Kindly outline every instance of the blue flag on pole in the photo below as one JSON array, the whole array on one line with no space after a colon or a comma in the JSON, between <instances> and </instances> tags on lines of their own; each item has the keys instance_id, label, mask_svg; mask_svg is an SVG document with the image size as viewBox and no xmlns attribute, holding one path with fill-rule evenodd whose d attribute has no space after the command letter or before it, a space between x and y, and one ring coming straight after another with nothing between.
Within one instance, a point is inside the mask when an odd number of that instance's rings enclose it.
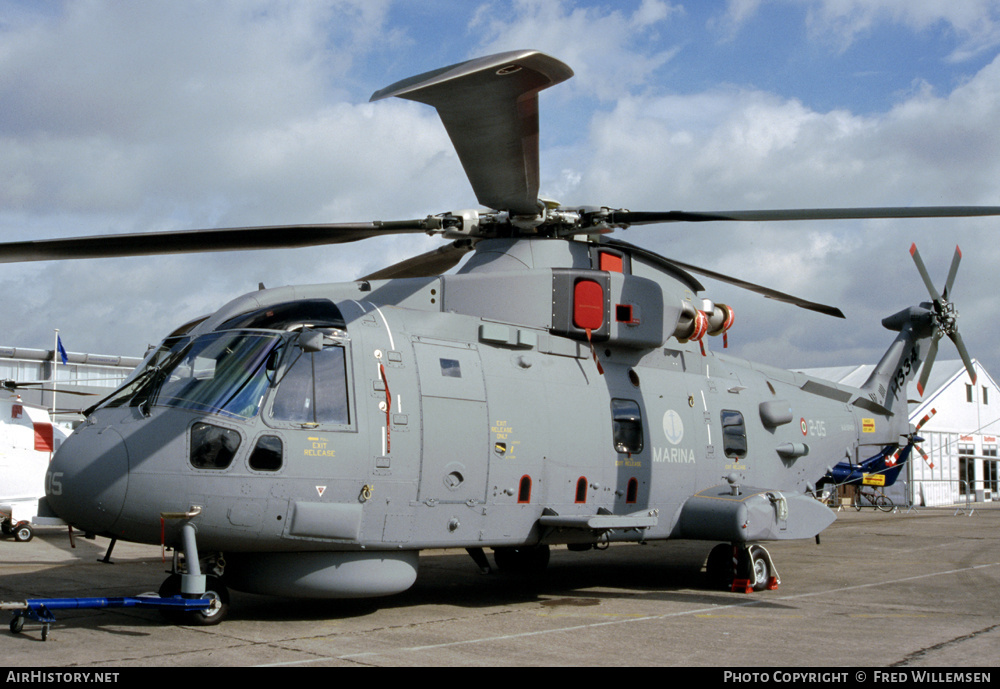
<instances>
[{"instance_id":1,"label":"blue flag on pole","mask_svg":"<svg viewBox=\"0 0 1000 689\"><path fill-rule=\"evenodd\" d=\"M61 341L61 337L57 335L57 349L61 360L64 365L68 363L68 356L64 347Z\"/></svg>"}]
</instances>

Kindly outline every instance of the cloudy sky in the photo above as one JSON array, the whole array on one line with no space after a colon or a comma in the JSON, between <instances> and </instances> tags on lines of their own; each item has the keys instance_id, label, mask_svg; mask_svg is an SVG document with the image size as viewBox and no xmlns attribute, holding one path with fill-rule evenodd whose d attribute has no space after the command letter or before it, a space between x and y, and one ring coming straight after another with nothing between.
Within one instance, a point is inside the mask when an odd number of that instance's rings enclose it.
<instances>
[{"instance_id":1,"label":"cloudy sky","mask_svg":"<svg viewBox=\"0 0 1000 689\"><path fill-rule=\"evenodd\" d=\"M570 204L604 205L641 210L1000 204L1000 1L992 0L620 0L616 1L484 0L471 2L364 0L254 1L0 0L0 241L212 227L411 218L475 205L474 197L434 109L396 99L369 104L370 93L399 79L474 57L523 47L542 50L570 64L577 76L541 94L542 195ZM880 319L927 297L907 250L915 241L937 282L942 285L957 244L965 254L953 294L962 315L960 326L971 353L1000 375L1000 218L933 220L673 225L628 229L620 237L672 257L842 308L845 321L791 307L706 279L706 296L736 307L731 353L789 368L876 362L893 338ZM263 282L268 286L348 280L437 245L433 238L408 236L324 248L0 265L0 345L50 348L56 327L69 351L138 355L180 323L209 312ZM956 358L949 344L939 356Z\"/></svg>"}]
</instances>

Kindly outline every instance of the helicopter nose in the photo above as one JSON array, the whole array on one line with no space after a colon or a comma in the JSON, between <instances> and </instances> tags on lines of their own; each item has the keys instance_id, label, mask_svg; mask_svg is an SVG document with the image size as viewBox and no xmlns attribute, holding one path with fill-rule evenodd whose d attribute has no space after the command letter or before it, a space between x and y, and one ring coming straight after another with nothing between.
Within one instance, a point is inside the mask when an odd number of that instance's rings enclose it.
<instances>
[{"instance_id":1,"label":"helicopter nose","mask_svg":"<svg viewBox=\"0 0 1000 689\"><path fill-rule=\"evenodd\" d=\"M63 520L77 528L88 532L99 533L108 531L120 514L124 504L128 481L128 452L122 435L110 427L100 428L84 426L73 433L61 446L51 461L46 482L46 497L53 511Z\"/></svg>"}]
</instances>

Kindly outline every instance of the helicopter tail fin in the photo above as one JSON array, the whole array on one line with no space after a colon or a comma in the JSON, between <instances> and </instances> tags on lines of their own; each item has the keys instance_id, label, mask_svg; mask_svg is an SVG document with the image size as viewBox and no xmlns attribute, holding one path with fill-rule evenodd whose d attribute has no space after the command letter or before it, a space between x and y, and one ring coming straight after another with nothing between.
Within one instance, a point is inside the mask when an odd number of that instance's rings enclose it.
<instances>
[{"instance_id":1,"label":"helicopter tail fin","mask_svg":"<svg viewBox=\"0 0 1000 689\"><path fill-rule=\"evenodd\" d=\"M845 461L833 466L819 484L848 485L874 485L885 487L893 485L896 481L906 463L910 458L915 445L913 441L901 447L887 446L874 456L855 464Z\"/></svg>"},{"instance_id":2,"label":"helicopter tail fin","mask_svg":"<svg viewBox=\"0 0 1000 689\"><path fill-rule=\"evenodd\" d=\"M922 344L928 342L932 336L933 322L932 314L925 303L917 307L911 307L882 320L883 326L899 333L874 370L861 388L872 402L891 412L897 404L906 405L905 387L914 377L923 362L921 354Z\"/></svg>"}]
</instances>

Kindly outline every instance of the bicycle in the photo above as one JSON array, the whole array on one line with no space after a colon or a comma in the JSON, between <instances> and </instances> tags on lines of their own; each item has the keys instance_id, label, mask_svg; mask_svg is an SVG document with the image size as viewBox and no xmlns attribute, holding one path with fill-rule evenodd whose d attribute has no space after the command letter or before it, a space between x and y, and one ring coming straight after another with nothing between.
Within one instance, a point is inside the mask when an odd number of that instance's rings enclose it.
<instances>
[{"instance_id":1,"label":"bicycle","mask_svg":"<svg viewBox=\"0 0 1000 689\"><path fill-rule=\"evenodd\" d=\"M860 486L856 488L854 504L856 510L859 511L864 507L869 506L887 512L891 512L895 507L893 501L880 490L875 488Z\"/></svg>"}]
</instances>

